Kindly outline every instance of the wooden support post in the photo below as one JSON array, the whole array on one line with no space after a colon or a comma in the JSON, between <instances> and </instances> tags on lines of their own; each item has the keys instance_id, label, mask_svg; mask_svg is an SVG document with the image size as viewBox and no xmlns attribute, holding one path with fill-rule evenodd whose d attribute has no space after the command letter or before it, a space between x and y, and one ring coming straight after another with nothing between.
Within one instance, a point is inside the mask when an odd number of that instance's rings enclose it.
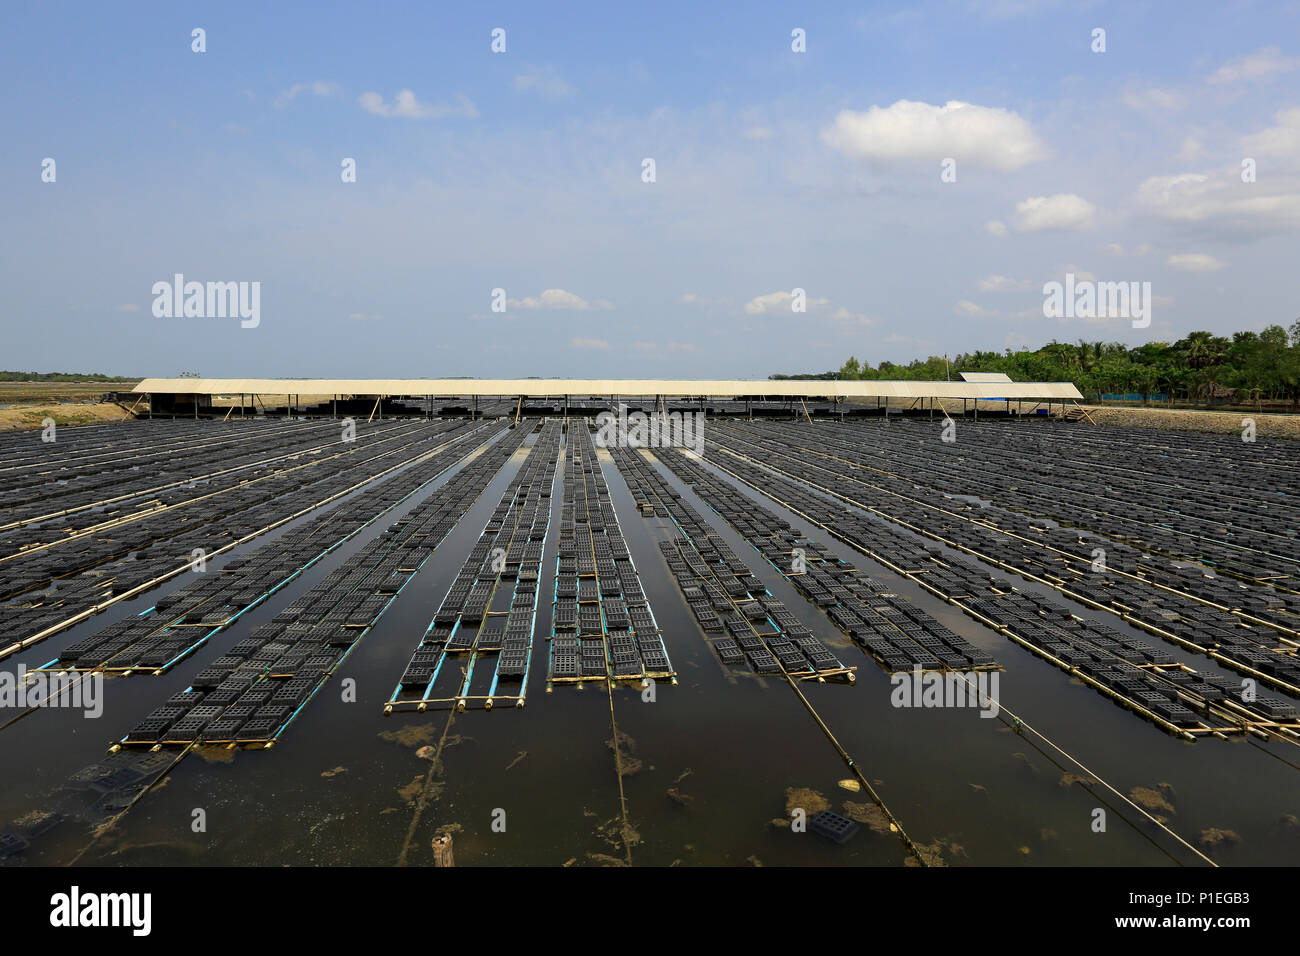
<instances>
[{"instance_id":1,"label":"wooden support post","mask_svg":"<svg viewBox=\"0 0 1300 956\"><path fill-rule=\"evenodd\" d=\"M432 847L434 855L435 867L454 867L453 840L451 833L445 833L434 837L432 841Z\"/></svg>"},{"instance_id":2,"label":"wooden support post","mask_svg":"<svg viewBox=\"0 0 1300 956\"><path fill-rule=\"evenodd\" d=\"M801 396L799 400L803 409L805 416L807 420L810 425L812 424L812 420L805 403Z\"/></svg>"},{"instance_id":3,"label":"wooden support post","mask_svg":"<svg viewBox=\"0 0 1300 956\"><path fill-rule=\"evenodd\" d=\"M513 428L517 427L520 421L522 409L522 394L518 399L517 409Z\"/></svg>"},{"instance_id":4,"label":"wooden support post","mask_svg":"<svg viewBox=\"0 0 1300 956\"><path fill-rule=\"evenodd\" d=\"M371 423L379 406L382 396L378 396L367 421L367 424Z\"/></svg>"}]
</instances>

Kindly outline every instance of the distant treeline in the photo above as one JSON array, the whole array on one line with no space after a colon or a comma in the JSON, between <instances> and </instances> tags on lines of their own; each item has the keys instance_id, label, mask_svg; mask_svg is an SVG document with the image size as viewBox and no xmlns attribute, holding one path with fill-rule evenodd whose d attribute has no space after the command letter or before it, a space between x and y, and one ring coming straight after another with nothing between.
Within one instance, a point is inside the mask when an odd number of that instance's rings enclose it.
<instances>
[{"instance_id":1,"label":"distant treeline","mask_svg":"<svg viewBox=\"0 0 1300 956\"><path fill-rule=\"evenodd\" d=\"M959 380L959 371L1004 372L1016 381L1072 381L1087 395L1111 394L1170 395L1193 401L1218 400L1286 400L1300 404L1300 319L1287 330L1275 324L1260 332L1238 331L1229 338L1198 330L1173 343L1153 342L1131 348L1120 343L1082 340L1075 344L1054 341L1036 350L979 351L914 360L904 366L883 360L876 367L851 356L839 370L813 374L771 374L772 380Z\"/></svg>"},{"instance_id":2,"label":"distant treeline","mask_svg":"<svg viewBox=\"0 0 1300 956\"><path fill-rule=\"evenodd\" d=\"M99 373L72 373L52 372L44 373L16 371L0 371L0 382L92 382L131 383L140 381L140 377L109 376Z\"/></svg>"}]
</instances>

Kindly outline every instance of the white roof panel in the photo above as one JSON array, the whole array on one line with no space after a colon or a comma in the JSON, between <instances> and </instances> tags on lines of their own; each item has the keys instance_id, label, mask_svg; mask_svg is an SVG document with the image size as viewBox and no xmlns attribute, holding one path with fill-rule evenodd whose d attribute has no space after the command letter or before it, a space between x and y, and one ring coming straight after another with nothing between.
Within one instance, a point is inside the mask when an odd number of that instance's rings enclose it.
<instances>
[{"instance_id":1,"label":"white roof panel","mask_svg":"<svg viewBox=\"0 0 1300 956\"><path fill-rule=\"evenodd\" d=\"M507 396L550 397L577 396L657 396L728 397L752 395L789 397L892 398L939 398L1082 399L1082 395L1072 383L998 383L909 381L735 380L435 379L270 379L146 378L133 388L134 393L182 394L244 394L456 396Z\"/></svg>"}]
</instances>

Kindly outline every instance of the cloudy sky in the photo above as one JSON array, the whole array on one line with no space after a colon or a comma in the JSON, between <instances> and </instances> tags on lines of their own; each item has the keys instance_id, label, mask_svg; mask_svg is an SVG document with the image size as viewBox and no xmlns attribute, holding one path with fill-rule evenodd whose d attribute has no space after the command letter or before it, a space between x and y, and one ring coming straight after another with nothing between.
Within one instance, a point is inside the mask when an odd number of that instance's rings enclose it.
<instances>
[{"instance_id":1,"label":"cloudy sky","mask_svg":"<svg viewBox=\"0 0 1300 956\"><path fill-rule=\"evenodd\" d=\"M836 367L851 353L871 362L1067 339L1172 340L1193 329L1259 328L1300 318L1300 2L949 2L713 5L667 2L644 4L435 4L157 3L10 6L1 42L0 277L7 297L1 368L156 375L411 376L566 375L744 377ZM1070 272L1083 279L1152 282L1153 323L1043 318L1043 285ZM261 282L261 324L243 329L237 318L156 318L152 285L179 273L188 280ZM343 160L355 160L356 182L342 182ZM194 52L193 29L203 29L206 52ZM808 311L791 310L800 288Z\"/></svg>"}]
</instances>

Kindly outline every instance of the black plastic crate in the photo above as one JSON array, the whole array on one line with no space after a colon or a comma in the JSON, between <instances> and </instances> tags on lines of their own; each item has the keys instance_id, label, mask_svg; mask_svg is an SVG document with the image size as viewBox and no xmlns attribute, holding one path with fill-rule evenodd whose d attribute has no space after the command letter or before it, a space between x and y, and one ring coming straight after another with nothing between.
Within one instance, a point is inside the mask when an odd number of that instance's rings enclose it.
<instances>
[{"instance_id":1,"label":"black plastic crate","mask_svg":"<svg viewBox=\"0 0 1300 956\"><path fill-rule=\"evenodd\" d=\"M254 718L246 722L239 731L235 739L240 742L253 742L267 740L278 730L283 720L256 716Z\"/></svg>"},{"instance_id":2,"label":"black plastic crate","mask_svg":"<svg viewBox=\"0 0 1300 956\"><path fill-rule=\"evenodd\" d=\"M714 648L720 659L725 664L741 664L745 659L744 653L733 641L727 640L715 642Z\"/></svg>"},{"instance_id":3,"label":"black plastic crate","mask_svg":"<svg viewBox=\"0 0 1300 956\"><path fill-rule=\"evenodd\" d=\"M506 651L502 653L498 661L497 676L503 678L522 678L526 668L527 658L525 654Z\"/></svg>"},{"instance_id":4,"label":"black plastic crate","mask_svg":"<svg viewBox=\"0 0 1300 956\"><path fill-rule=\"evenodd\" d=\"M404 673L399 682L401 687L408 689L414 689L421 690L426 687L432 678L434 670L434 666L410 666Z\"/></svg>"},{"instance_id":5,"label":"black plastic crate","mask_svg":"<svg viewBox=\"0 0 1300 956\"><path fill-rule=\"evenodd\" d=\"M823 810L810 819L808 824L810 832L816 833L837 844L846 844L859 830L859 824L852 820L828 810Z\"/></svg>"}]
</instances>

